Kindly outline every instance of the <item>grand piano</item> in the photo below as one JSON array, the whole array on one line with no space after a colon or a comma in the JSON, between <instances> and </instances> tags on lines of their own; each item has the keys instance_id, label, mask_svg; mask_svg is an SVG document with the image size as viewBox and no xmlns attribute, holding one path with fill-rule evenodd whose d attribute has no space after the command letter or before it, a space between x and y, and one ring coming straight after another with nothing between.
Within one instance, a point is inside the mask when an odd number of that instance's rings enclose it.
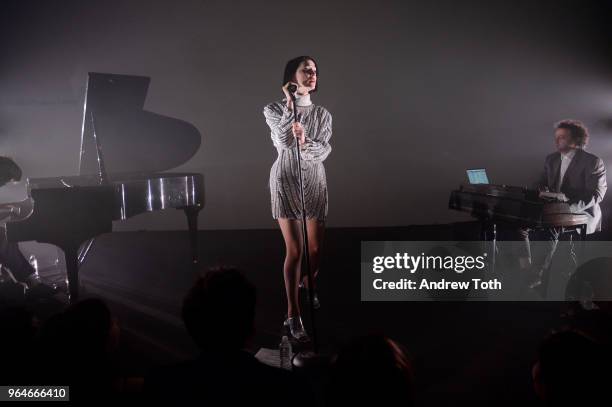
<instances>
[{"instance_id":1,"label":"grand piano","mask_svg":"<svg viewBox=\"0 0 612 407\"><path fill-rule=\"evenodd\" d=\"M481 223L481 241L490 243L488 250L491 270L494 270L496 258L497 225L501 222L519 227L527 227L536 229L554 227L560 228L562 232L571 230L578 232L582 241L586 240L586 224L589 218L584 214L572 213L567 202L561 202L555 199L541 197L539 192L522 187L501 185L483 184L462 184L458 190L451 191L448 208L469 213Z\"/></svg>"},{"instance_id":2,"label":"grand piano","mask_svg":"<svg viewBox=\"0 0 612 407\"><path fill-rule=\"evenodd\" d=\"M534 228L559 227L585 227L588 217L583 214L572 213L568 203L549 198L543 198L538 191L522 187L485 184L462 184L458 190L452 191L449 200L449 208L470 213L475 218L484 223L494 224L498 222L512 223L516 225Z\"/></svg>"},{"instance_id":3,"label":"grand piano","mask_svg":"<svg viewBox=\"0 0 612 407\"><path fill-rule=\"evenodd\" d=\"M85 96L79 165L79 175L43 178L29 178L27 182L30 199L15 205L16 211L6 224L7 240L14 242L35 240L59 246L64 252L67 271L70 301L77 300L79 293L78 270L97 236L112 231L112 222L125 220L137 214L173 208L184 211L187 219L193 268L198 267L197 242L197 217L204 204L204 183L202 174L183 172L163 172L183 164L196 153L201 143L200 133L194 126L184 121L143 110L150 81L149 77L96 73L89 73Z\"/></svg>"}]
</instances>

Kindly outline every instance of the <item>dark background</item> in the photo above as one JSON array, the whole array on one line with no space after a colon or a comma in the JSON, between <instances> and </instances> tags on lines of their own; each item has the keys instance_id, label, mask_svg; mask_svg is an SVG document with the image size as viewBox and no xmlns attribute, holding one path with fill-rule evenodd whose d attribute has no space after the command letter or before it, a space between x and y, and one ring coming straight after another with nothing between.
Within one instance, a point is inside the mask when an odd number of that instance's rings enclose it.
<instances>
[{"instance_id":1,"label":"dark background","mask_svg":"<svg viewBox=\"0 0 612 407\"><path fill-rule=\"evenodd\" d=\"M0 8L0 154L15 157L28 177L77 175L84 90L88 71L151 76L146 110L188 121L202 133L202 145L196 156L177 169L204 173L207 202L200 220L200 229L272 228L268 186L269 169L276 156L262 113L264 104L280 98L281 72L287 59L302 54L314 55L320 65L320 92L313 96L314 103L325 105L334 117L333 151L326 164L329 187L329 226L383 226L441 223L467 218L447 209L448 193L465 179L465 168L486 167L493 182L526 186L535 179L546 154L553 150L552 127L555 121L569 117L583 120L592 131L589 150L612 163L612 61L609 52L609 3L594 1L482 1L305 1L87 1L2 1ZM184 218L177 210L167 214L145 214L116 226L120 229L184 229ZM24 197L23 185L1 190L2 201Z\"/></svg>"}]
</instances>

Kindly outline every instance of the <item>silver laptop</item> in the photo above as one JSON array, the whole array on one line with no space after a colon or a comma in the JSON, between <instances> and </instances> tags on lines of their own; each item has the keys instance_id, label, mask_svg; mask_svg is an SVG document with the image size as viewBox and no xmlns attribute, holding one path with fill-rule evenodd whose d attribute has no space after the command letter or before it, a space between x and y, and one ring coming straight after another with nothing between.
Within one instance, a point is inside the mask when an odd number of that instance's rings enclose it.
<instances>
[{"instance_id":1,"label":"silver laptop","mask_svg":"<svg viewBox=\"0 0 612 407\"><path fill-rule=\"evenodd\" d=\"M486 171L483 167L483 169L469 169L465 172L467 172L468 179L470 184L488 184L490 183L486 173Z\"/></svg>"}]
</instances>

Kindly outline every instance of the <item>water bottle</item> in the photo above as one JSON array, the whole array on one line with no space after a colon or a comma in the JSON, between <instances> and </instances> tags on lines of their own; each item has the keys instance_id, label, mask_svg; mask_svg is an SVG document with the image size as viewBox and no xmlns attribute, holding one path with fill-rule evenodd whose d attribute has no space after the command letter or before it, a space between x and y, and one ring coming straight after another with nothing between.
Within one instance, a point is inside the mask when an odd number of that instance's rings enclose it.
<instances>
[{"instance_id":1,"label":"water bottle","mask_svg":"<svg viewBox=\"0 0 612 407\"><path fill-rule=\"evenodd\" d=\"M292 368L292 351L291 344L287 336L282 336L281 342L279 346L280 362L280 366L282 369L291 370Z\"/></svg>"}]
</instances>

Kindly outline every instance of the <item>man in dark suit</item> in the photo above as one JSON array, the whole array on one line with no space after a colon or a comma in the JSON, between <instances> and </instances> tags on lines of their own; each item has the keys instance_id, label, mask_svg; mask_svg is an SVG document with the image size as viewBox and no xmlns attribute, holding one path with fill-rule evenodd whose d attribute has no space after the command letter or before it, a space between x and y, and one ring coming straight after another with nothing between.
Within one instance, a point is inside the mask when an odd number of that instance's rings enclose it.
<instances>
[{"instance_id":1,"label":"man in dark suit","mask_svg":"<svg viewBox=\"0 0 612 407\"><path fill-rule=\"evenodd\" d=\"M547 156L545 160L544 171L540 179L538 187L541 191L557 193L557 198L568 203L572 212L588 215L587 230L587 235L601 230L602 212L599 204L603 199L607 189L605 165L600 158L584 150L589 138L588 130L581 122L574 120L563 120L555 125L555 131L554 135L557 151ZM556 249L560 232L559 228L551 228L543 232L548 243L546 252L541 261L531 265L533 272L530 288L537 289L542 292L545 277ZM531 257L528 250L527 257L520 259L522 265L531 264ZM523 229L520 233L527 243L529 230Z\"/></svg>"}]
</instances>

